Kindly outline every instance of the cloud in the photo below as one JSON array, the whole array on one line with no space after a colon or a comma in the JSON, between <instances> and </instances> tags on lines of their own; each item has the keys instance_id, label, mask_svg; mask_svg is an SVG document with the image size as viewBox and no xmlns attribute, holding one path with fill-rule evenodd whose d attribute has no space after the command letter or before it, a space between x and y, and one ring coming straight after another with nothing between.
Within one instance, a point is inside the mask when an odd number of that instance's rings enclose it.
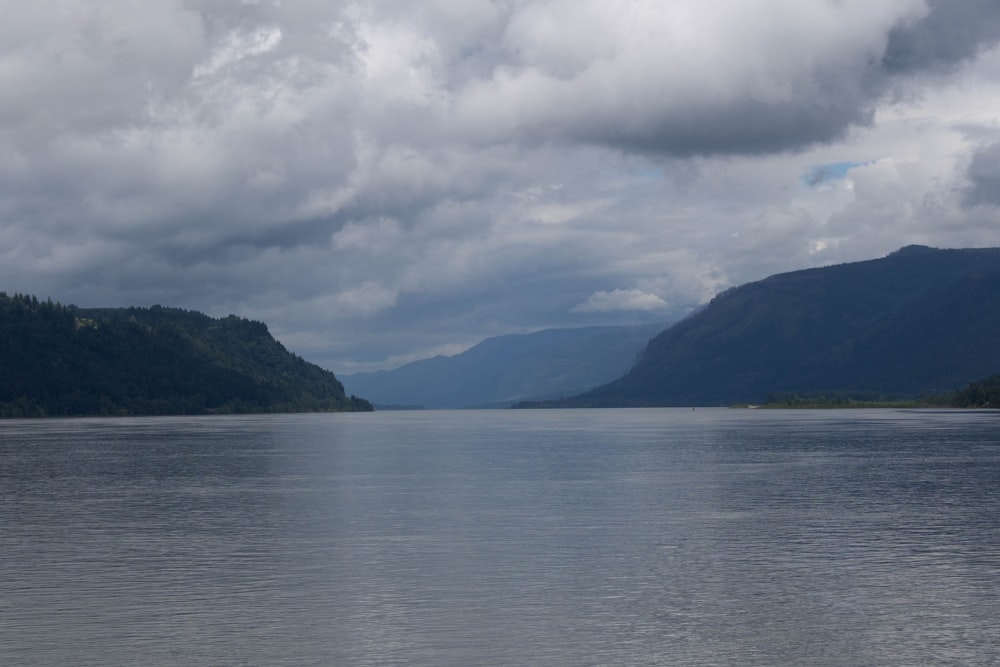
<instances>
[{"instance_id":1,"label":"cloud","mask_svg":"<svg viewBox=\"0 0 1000 667\"><path fill-rule=\"evenodd\" d=\"M813 167L807 174L803 176L803 180L809 185L814 187L837 180L844 178L850 169L860 166L866 163L850 161L845 161Z\"/></svg>"},{"instance_id":2,"label":"cloud","mask_svg":"<svg viewBox=\"0 0 1000 667\"><path fill-rule=\"evenodd\" d=\"M543 136L617 146L632 150L685 155L779 151L834 139L853 125L870 123L875 101L888 83L878 63L885 50L888 32L900 22L917 20L924 8L921 2L759 3L719 2L702 4L633 2L613 10L604 3L556 0L529 4L512 17L504 38L510 54L489 80L469 82L458 101L459 117L488 136L517 134L529 140Z\"/></svg>"},{"instance_id":3,"label":"cloud","mask_svg":"<svg viewBox=\"0 0 1000 667\"><path fill-rule=\"evenodd\" d=\"M636 289L625 290L621 289L617 289L610 291L599 291L594 293L584 302L573 308L573 312L596 313L616 311L652 311L661 310L667 307L667 303L656 295Z\"/></svg>"},{"instance_id":4,"label":"cloud","mask_svg":"<svg viewBox=\"0 0 1000 667\"><path fill-rule=\"evenodd\" d=\"M909 243L995 245L996 109L1000 101L1000 9L987 0L806 2L787 0L684 2L565 0L326 3L231 3L148 0L140 13L126 0L37 1L8 8L0 33L0 288L86 305L167 304L263 319L297 345L296 352L333 368L377 367L425 351L472 344L485 336L557 326L609 324L678 317L729 285L788 269L875 256Z\"/></svg>"},{"instance_id":5,"label":"cloud","mask_svg":"<svg viewBox=\"0 0 1000 667\"><path fill-rule=\"evenodd\" d=\"M969 205L979 205L1000 206L1000 143L994 143L975 150L966 173L969 181L969 185L965 192L965 203Z\"/></svg>"},{"instance_id":6,"label":"cloud","mask_svg":"<svg viewBox=\"0 0 1000 667\"><path fill-rule=\"evenodd\" d=\"M906 73L916 71L937 71L946 70L977 55L982 49L995 44L1000 36L1000 7L992 0L928 0L928 10L920 20L899 23L892 28L882 61L882 67L892 73Z\"/></svg>"},{"instance_id":7,"label":"cloud","mask_svg":"<svg viewBox=\"0 0 1000 667\"><path fill-rule=\"evenodd\" d=\"M229 33L214 50L208 61L195 67L193 71L193 78L198 79L207 77L217 73L224 68L232 65L246 58L264 54L274 50L280 44L282 37L281 28L260 26L251 31L235 30Z\"/></svg>"}]
</instances>

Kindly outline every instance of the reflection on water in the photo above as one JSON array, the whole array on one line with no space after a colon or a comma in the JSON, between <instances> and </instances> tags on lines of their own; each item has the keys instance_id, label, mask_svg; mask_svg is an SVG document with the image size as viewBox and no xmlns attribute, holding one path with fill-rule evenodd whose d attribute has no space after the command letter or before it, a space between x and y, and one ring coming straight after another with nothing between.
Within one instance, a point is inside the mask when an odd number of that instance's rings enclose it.
<instances>
[{"instance_id":1,"label":"reflection on water","mask_svg":"<svg viewBox=\"0 0 1000 667\"><path fill-rule=\"evenodd\" d=\"M1000 414L879 411L799 412L708 410L418 412L335 415L13 421L0 424L0 665L30 665L987 665L1000 651Z\"/></svg>"}]
</instances>

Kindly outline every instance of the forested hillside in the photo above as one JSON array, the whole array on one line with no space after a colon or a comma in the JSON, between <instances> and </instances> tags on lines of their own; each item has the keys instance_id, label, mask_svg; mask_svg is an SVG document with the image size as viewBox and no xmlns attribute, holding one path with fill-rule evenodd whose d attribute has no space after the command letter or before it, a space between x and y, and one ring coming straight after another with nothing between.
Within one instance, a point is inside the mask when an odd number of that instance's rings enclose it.
<instances>
[{"instance_id":1,"label":"forested hillside","mask_svg":"<svg viewBox=\"0 0 1000 667\"><path fill-rule=\"evenodd\" d=\"M83 415L132 415L371 410L369 402L347 395L334 375L290 353L270 335L265 324L232 316L218 319L196 312L157 306L150 308L86 309L60 305L31 296L0 293L0 417L23 417Z\"/></svg>"},{"instance_id":2,"label":"forested hillside","mask_svg":"<svg viewBox=\"0 0 1000 667\"><path fill-rule=\"evenodd\" d=\"M973 408L987 408L996 409L1000 408L1000 375L994 375L987 378L973 382L955 394L953 403L956 407Z\"/></svg>"},{"instance_id":3,"label":"forested hillside","mask_svg":"<svg viewBox=\"0 0 1000 667\"><path fill-rule=\"evenodd\" d=\"M1000 372L1000 347L995 343L1000 326L1000 248L944 250L911 245L884 258L776 275L720 293L707 307L652 339L638 363L623 378L563 402L561 406L712 405L765 402L767 395L782 393L822 393L878 395L888 398L907 398L955 391L970 382Z\"/></svg>"}]
</instances>

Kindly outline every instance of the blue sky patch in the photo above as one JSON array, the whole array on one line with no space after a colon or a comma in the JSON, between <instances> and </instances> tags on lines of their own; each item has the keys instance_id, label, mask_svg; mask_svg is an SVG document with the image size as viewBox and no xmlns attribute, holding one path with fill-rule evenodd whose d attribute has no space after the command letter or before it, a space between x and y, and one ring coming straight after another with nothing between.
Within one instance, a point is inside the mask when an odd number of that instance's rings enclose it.
<instances>
[{"instance_id":1,"label":"blue sky patch","mask_svg":"<svg viewBox=\"0 0 1000 667\"><path fill-rule=\"evenodd\" d=\"M849 161L841 162L831 163L814 167L802 177L802 180L809 185L814 187L826 183L844 178L849 169L871 163L874 161L859 162Z\"/></svg>"}]
</instances>

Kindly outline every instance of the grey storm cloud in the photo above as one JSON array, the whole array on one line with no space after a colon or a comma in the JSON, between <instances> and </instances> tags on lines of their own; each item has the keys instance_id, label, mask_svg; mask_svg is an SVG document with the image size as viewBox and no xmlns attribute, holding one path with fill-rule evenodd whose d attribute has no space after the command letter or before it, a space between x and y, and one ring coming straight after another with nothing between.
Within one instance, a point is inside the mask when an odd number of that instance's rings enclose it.
<instances>
[{"instance_id":1,"label":"grey storm cloud","mask_svg":"<svg viewBox=\"0 0 1000 667\"><path fill-rule=\"evenodd\" d=\"M488 82L475 82L460 103L484 115L499 133L594 142L636 151L685 156L712 154L754 154L789 150L839 138L853 126L870 124L879 99L905 84L906 79L959 64L1000 40L1000 6L989 0L936 1L929 4L906 2L705 3L701 9L670 14L633 8L626 20L614 20L610 7L589 14L589 21L569 21L568 29L557 17L571 15L576 4L567 1L537 4L512 21L507 34L511 59L503 63ZM593 50L580 46L595 41Z\"/></svg>"},{"instance_id":2,"label":"grey storm cloud","mask_svg":"<svg viewBox=\"0 0 1000 667\"><path fill-rule=\"evenodd\" d=\"M947 69L975 56L980 50L996 43L1000 34L1000 5L994 0L929 0L927 13L917 21L900 23L892 28L881 64L886 72L894 74Z\"/></svg>"},{"instance_id":3,"label":"grey storm cloud","mask_svg":"<svg viewBox=\"0 0 1000 667\"><path fill-rule=\"evenodd\" d=\"M967 170L969 185L965 192L965 202L970 205L977 205L1000 206L1000 143L994 143L975 151Z\"/></svg>"},{"instance_id":4,"label":"grey storm cloud","mask_svg":"<svg viewBox=\"0 0 1000 667\"><path fill-rule=\"evenodd\" d=\"M861 257L939 238L992 244L991 228L964 218L969 202L991 206L996 161L991 143L1000 7L984 0L765 0L657 1L550 0L298 1L146 0L140 10L132 0L39 0L6 6L0 30L0 290L28 292L82 305L171 305L262 318L294 350L337 370L372 367L473 343L487 335L558 326L641 321L682 315L729 284L778 270ZM962 118L943 113L962 81ZM936 103L931 130L911 120ZM976 127L984 139L970 141L956 126Z\"/></svg>"}]
</instances>

